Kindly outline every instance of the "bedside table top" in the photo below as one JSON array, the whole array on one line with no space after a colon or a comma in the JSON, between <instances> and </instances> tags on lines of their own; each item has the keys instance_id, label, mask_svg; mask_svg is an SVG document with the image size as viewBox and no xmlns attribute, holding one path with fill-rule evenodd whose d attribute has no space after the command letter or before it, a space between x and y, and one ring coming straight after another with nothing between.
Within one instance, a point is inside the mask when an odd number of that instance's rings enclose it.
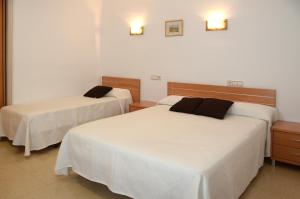
<instances>
[{"instance_id":1,"label":"bedside table top","mask_svg":"<svg viewBox=\"0 0 300 199\"><path fill-rule=\"evenodd\" d=\"M157 105L157 103L152 101L139 101L141 102L136 102L132 104L131 105L131 106L138 107L146 107L144 108L151 107Z\"/></svg>"},{"instance_id":2,"label":"bedside table top","mask_svg":"<svg viewBox=\"0 0 300 199\"><path fill-rule=\"evenodd\" d=\"M278 121L272 126L272 130L277 131L285 132L296 133L300 134L300 123L292 122L282 121Z\"/></svg>"}]
</instances>

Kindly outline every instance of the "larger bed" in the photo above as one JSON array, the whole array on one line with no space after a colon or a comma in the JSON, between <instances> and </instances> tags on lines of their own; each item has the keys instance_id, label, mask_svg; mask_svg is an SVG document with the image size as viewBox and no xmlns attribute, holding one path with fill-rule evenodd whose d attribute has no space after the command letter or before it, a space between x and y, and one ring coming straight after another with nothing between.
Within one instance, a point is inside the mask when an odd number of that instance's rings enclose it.
<instances>
[{"instance_id":1,"label":"larger bed","mask_svg":"<svg viewBox=\"0 0 300 199\"><path fill-rule=\"evenodd\" d=\"M140 80L134 79L110 77L103 76L102 79L102 85L115 88L107 95L99 99L80 96L66 97L38 102L7 106L2 108L0 112L0 137L4 136L13 141L13 145L21 146L25 146L25 156L29 156L31 151L39 150L51 145L61 142L68 130L78 125L83 124L88 122L121 114L128 112L128 105L134 101L139 101L139 92Z\"/></svg>"},{"instance_id":2,"label":"larger bed","mask_svg":"<svg viewBox=\"0 0 300 199\"><path fill-rule=\"evenodd\" d=\"M60 149L55 170L57 175L67 175L70 168L78 174L92 181L105 184L114 192L126 195L133 198L142 199L207 199L222 198L231 199L238 198L257 174L264 161L264 157L269 155L269 130L272 123L276 118L276 109L270 106L275 106L275 91L258 89L242 89L191 84L169 83L169 94L181 96L215 97L264 104L260 105L237 102L224 120L218 120L206 117L172 112L169 111L170 105L174 104L176 97L171 97L157 106L132 113L89 123L72 129L65 137Z\"/></svg>"}]
</instances>

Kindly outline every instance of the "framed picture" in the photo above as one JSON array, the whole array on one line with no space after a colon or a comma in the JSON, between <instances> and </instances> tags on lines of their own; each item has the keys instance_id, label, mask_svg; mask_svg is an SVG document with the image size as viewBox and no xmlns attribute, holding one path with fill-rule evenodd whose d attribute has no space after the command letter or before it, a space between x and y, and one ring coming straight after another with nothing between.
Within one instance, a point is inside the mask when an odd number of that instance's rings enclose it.
<instances>
[{"instance_id":1,"label":"framed picture","mask_svg":"<svg viewBox=\"0 0 300 199\"><path fill-rule=\"evenodd\" d=\"M183 20L174 20L170 21L166 21L165 24L165 35L166 37L177 36L183 36L183 22L184 24Z\"/></svg>"}]
</instances>

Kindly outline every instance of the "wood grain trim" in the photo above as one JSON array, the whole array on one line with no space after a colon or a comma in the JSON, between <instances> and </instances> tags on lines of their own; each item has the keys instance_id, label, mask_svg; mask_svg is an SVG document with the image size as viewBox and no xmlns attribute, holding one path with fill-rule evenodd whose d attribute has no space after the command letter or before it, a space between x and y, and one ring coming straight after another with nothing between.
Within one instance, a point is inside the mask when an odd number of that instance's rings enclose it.
<instances>
[{"instance_id":1,"label":"wood grain trim","mask_svg":"<svg viewBox=\"0 0 300 199\"><path fill-rule=\"evenodd\" d=\"M1 7L0 20L0 76L1 74L0 81L0 107L4 106L6 103L6 1L4 0L0 0Z\"/></svg>"},{"instance_id":2,"label":"wood grain trim","mask_svg":"<svg viewBox=\"0 0 300 199\"><path fill-rule=\"evenodd\" d=\"M289 147L296 148L300 149L300 135L298 134L290 133L280 132L274 131L272 135L272 140L273 144L281 145Z\"/></svg>"},{"instance_id":3,"label":"wood grain trim","mask_svg":"<svg viewBox=\"0 0 300 199\"><path fill-rule=\"evenodd\" d=\"M228 100L246 102L261 104L276 107L276 90L268 89L246 88L228 87L224 86L220 86L200 84L179 83L175 82L168 82L168 95L175 95L195 97L214 98L224 99Z\"/></svg>"},{"instance_id":4,"label":"wood grain trim","mask_svg":"<svg viewBox=\"0 0 300 199\"><path fill-rule=\"evenodd\" d=\"M117 77L103 76L102 79L102 85L117 88L121 88L130 90L133 100L133 102L140 102L140 81L139 79L125 78Z\"/></svg>"},{"instance_id":5,"label":"wood grain trim","mask_svg":"<svg viewBox=\"0 0 300 199\"><path fill-rule=\"evenodd\" d=\"M276 145L273 145L273 154L272 159L293 164L300 165L300 149L294 148L278 145L274 144Z\"/></svg>"},{"instance_id":6,"label":"wood grain trim","mask_svg":"<svg viewBox=\"0 0 300 199\"><path fill-rule=\"evenodd\" d=\"M292 122L282 121L278 121L272 126L272 130L275 131L291 133L299 134L300 136L300 123Z\"/></svg>"}]
</instances>

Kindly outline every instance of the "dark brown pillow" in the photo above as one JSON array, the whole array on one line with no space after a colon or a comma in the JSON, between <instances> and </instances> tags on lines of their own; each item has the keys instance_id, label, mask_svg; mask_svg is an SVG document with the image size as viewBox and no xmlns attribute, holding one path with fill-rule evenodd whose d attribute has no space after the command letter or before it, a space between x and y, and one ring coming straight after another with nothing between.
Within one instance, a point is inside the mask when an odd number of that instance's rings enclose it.
<instances>
[{"instance_id":1,"label":"dark brown pillow","mask_svg":"<svg viewBox=\"0 0 300 199\"><path fill-rule=\"evenodd\" d=\"M207 116L208 117L212 117L218 119L224 119L224 118L227 113L229 109L233 104L233 102L232 101L216 99L214 98L207 98L205 99L204 99L203 103L200 104L196 110L195 108L194 114L199 115Z\"/></svg>"},{"instance_id":2,"label":"dark brown pillow","mask_svg":"<svg viewBox=\"0 0 300 199\"><path fill-rule=\"evenodd\" d=\"M84 95L85 97L96 98L100 98L104 96L113 89L111 88L113 87L101 86L97 86L95 87L90 90L85 94Z\"/></svg>"},{"instance_id":3,"label":"dark brown pillow","mask_svg":"<svg viewBox=\"0 0 300 199\"><path fill-rule=\"evenodd\" d=\"M196 108L203 102L203 98L183 98L183 99L174 105L170 108L170 111L177 112L192 114L193 114Z\"/></svg>"}]
</instances>

